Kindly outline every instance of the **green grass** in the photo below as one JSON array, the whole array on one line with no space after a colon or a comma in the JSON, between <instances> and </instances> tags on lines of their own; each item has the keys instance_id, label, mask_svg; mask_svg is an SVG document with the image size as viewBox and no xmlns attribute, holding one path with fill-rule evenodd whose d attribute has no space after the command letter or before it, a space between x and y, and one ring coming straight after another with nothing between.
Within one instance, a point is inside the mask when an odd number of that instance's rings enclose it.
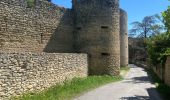
<instances>
[{"instance_id":1,"label":"green grass","mask_svg":"<svg viewBox=\"0 0 170 100\"><path fill-rule=\"evenodd\" d=\"M155 73L151 70L147 70L148 74L152 77L152 80L156 86L157 89L159 93L160 93L164 100L170 100L170 87L163 83Z\"/></svg>"},{"instance_id":2,"label":"green grass","mask_svg":"<svg viewBox=\"0 0 170 100\"><path fill-rule=\"evenodd\" d=\"M130 67L126 66L127 67L121 67L120 70L123 71L121 70L125 71L129 71Z\"/></svg>"},{"instance_id":3,"label":"green grass","mask_svg":"<svg viewBox=\"0 0 170 100\"><path fill-rule=\"evenodd\" d=\"M120 69L121 71L120 70L120 75L123 77L127 74L130 69L130 67L126 66L128 67L121 67Z\"/></svg>"},{"instance_id":4,"label":"green grass","mask_svg":"<svg viewBox=\"0 0 170 100\"><path fill-rule=\"evenodd\" d=\"M64 85L57 85L52 87L47 90L41 91L43 92L36 93L32 93L24 94L24 95L20 97L16 97L11 100L69 100L74 97L90 90L96 88L100 86L108 83L122 80L122 77L120 76L115 77L111 76L104 75L106 76L90 76L86 78L76 78L69 82L65 82Z\"/></svg>"}]
</instances>

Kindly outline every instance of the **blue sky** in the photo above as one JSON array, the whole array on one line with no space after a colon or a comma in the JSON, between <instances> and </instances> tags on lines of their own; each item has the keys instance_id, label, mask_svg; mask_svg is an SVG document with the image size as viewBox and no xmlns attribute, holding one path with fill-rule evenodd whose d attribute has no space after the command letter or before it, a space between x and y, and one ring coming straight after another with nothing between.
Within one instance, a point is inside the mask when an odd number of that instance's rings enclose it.
<instances>
[{"instance_id":1,"label":"blue sky","mask_svg":"<svg viewBox=\"0 0 170 100\"><path fill-rule=\"evenodd\" d=\"M166 0L120 0L120 7L127 11L128 13L128 18L129 28L131 28L130 23L134 22L135 21L140 21L144 18L143 17L156 14L161 12L167 9L168 5L170 5L170 1ZM52 2L60 6L66 7L67 8L71 8L71 0L52 0Z\"/></svg>"}]
</instances>

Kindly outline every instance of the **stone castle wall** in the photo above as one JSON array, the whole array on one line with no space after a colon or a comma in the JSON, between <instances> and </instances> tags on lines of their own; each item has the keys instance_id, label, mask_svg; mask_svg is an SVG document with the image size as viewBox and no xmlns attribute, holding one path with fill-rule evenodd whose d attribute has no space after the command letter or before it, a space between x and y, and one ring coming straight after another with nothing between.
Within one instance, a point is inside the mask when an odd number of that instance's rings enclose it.
<instances>
[{"instance_id":1,"label":"stone castle wall","mask_svg":"<svg viewBox=\"0 0 170 100\"><path fill-rule=\"evenodd\" d=\"M120 58L120 50L119 29L119 0L73 0L73 7L75 18L75 30L76 48L79 52L83 52L89 54L89 73L92 74L104 74L117 75L119 74Z\"/></svg>"},{"instance_id":2,"label":"stone castle wall","mask_svg":"<svg viewBox=\"0 0 170 100\"><path fill-rule=\"evenodd\" d=\"M65 81L65 80L69 80L73 78L74 77L86 77L87 75L87 65L88 67L87 59L87 55L85 54L68 54L58 53L60 54L52 53L5 53L1 53L0 56L0 100L2 100L2 98L7 97L14 95L19 95L25 92L32 91L41 90L47 88L56 84L57 83L61 83Z\"/></svg>"},{"instance_id":3,"label":"stone castle wall","mask_svg":"<svg viewBox=\"0 0 170 100\"><path fill-rule=\"evenodd\" d=\"M85 77L89 74L97 75L100 74L119 75L120 63L120 15L119 0L73 0L73 8L69 9L63 8L43 0L35 0L32 7L28 4L27 0L0 0L0 97L7 97L13 95L18 95L27 91L41 90L49 87L57 83L60 83L68 79L72 79L74 77ZM86 54L81 54L82 53L88 53L88 59ZM80 54L71 54L75 52ZM69 52L70 54L64 54Z\"/></svg>"},{"instance_id":4,"label":"stone castle wall","mask_svg":"<svg viewBox=\"0 0 170 100\"><path fill-rule=\"evenodd\" d=\"M122 30L127 31L126 27L120 29L120 25L119 20L121 23L120 15L119 0L103 0L105 1L97 0L73 0L73 9L68 9L62 8L43 0L36 0L33 7L28 6L27 0L1 0L0 3L0 48L0 52L32 52L39 53L37 52L60 53L67 53L80 52L89 54L89 74L106 74L117 75L119 74L120 58L120 39L122 44L126 42L126 38L120 38L120 31ZM121 45L126 47L125 52L127 51L126 45ZM122 25L126 21L122 21ZM126 58L129 56L123 56Z\"/></svg>"},{"instance_id":5,"label":"stone castle wall","mask_svg":"<svg viewBox=\"0 0 170 100\"><path fill-rule=\"evenodd\" d=\"M128 25L127 20L128 19L127 16L126 10L125 12L123 9L120 9L120 65L121 67L125 67L128 66L129 62L129 55L128 50L129 52L128 47Z\"/></svg>"},{"instance_id":6,"label":"stone castle wall","mask_svg":"<svg viewBox=\"0 0 170 100\"><path fill-rule=\"evenodd\" d=\"M57 6L53 4L43 0L35 0L37 1L33 7L28 7L27 0L0 0L0 49L1 47L0 52L43 52L41 51L48 52L66 52L68 53L73 52L73 18L72 12L71 10L60 7Z\"/></svg>"},{"instance_id":7,"label":"stone castle wall","mask_svg":"<svg viewBox=\"0 0 170 100\"><path fill-rule=\"evenodd\" d=\"M74 53L74 48L73 30L74 30L72 10L63 8L64 7L59 7L51 3L47 2L43 0L36 0L36 1L33 7L29 7L26 0L0 0L0 99L7 98L14 95L19 95L26 92L38 90L42 90L49 87L54 85L57 83L61 83L74 77L86 77L88 74L88 62L86 54L61 54L64 53ZM32 53L26 53L30 51ZM48 52L46 53L40 53L42 52Z\"/></svg>"}]
</instances>

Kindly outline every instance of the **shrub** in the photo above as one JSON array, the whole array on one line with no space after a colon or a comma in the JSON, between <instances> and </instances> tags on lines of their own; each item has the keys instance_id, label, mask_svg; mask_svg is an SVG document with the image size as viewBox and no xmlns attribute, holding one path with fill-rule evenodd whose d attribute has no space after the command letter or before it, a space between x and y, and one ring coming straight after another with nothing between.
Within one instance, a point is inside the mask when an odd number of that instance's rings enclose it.
<instances>
[{"instance_id":1,"label":"shrub","mask_svg":"<svg viewBox=\"0 0 170 100\"><path fill-rule=\"evenodd\" d=\"M158 35L148 39L146 43L147 43L147 46L148 54L152 64L155 65L160 64L164 64L166 60L166 56L170 54L170 34L168 33L165 33Z\"/></svg>"},{"instance_id":2,"label":"shrub","mask_svg":"<svg viewBox=\"0 0 170 100\"><path fill-rule=\"evenodd\" d=\"M35 0L27 0L27 7L31 8L35 6Z\"/></svg>"}]
</instances>

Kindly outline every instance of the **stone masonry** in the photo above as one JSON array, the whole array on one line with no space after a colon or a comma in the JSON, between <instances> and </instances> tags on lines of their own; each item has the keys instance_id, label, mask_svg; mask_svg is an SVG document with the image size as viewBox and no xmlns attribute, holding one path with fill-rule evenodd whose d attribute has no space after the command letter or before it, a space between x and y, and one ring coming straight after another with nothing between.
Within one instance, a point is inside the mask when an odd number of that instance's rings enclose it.
<instances>
[{"instance_id":1,"label":"stone masonry","mask_svg":"<svg viewBox=\"0 0 170 100\"><path fill-rule=\"evenodd\" d=\"M89 54L89 73L92 74L104 74L115 75L119 75L120 57L120 50L119 29L119 1L117 0L73 0L73 9L75 17L75 22L76 50L79 52L85 53Z\"/></svg>"},{"instance_id":2,"label":"stone masonry","mask_svg":"<svg viewBox=\"0 0 170 100\"><path fill-rule=\"evenodd\" d=\"M2 100L2 98L6 98L10 96L14 96L19 95L27 91L31 91L42 90L49 87L54 85L57 83L61 83L67 80L69 80L75 77L86 77L87 75L88 70L87 65L87 55L85 54L79 54L49 53L1 53L0 56L0 100Z\"/></svg>"},{"instance_id":3,"label":"stone masonry","mask_svg":"<svg viewBox=\"0 0 170 100\"><path fill-rule=\"evenodd\" d=\"M128 27L127 29L128 25L127 20L127 15L126 11L125 11L122 9L120 9L120 66L123 67L124 67L128 66L129 62L129 58L128 49L129 51L128 46Z\"/></svg>"},{"instance_id":4,"label":"stone masonry","mask_svg":"<svg viewBox=\"0 0 170 100\"><path fill-rule=\"evenodd\" d=\"M168 56L166 61L165 70L165 83L170 86L170 56Z\"/></svg>"},{"instance_id":5,"label":"stone masonry","mask_svg":"<svg viewBox=\"0 0 170 100\"><path fill-rule=\"evenodd\" d=\"M59 53L68 52L68 53L73 52L73 22L71 10L60 7L46 1L36 0L37 1L34 8L33 6L32 8L27 7L27 0L0 0L0 49L1 47L0 52L44 52L55 52Z\"/></svg>"},{"instance_id":6,"label":"stone masonry","mask_svg":"<svg viewBox=\"0 0 170 100\"><path fill-rule=\"evenodd\" d=\"M126 44L128 43L127 36L127 15L125 11L119 9L119 0L73 0L73 9L68 9L62 8L43 0L36 0L33 7L28 6L27 0L1 0L0 3L0 48L0 52L32 52L65 53L72 53L76 52L80 53L87 53L89 56L89 74L100 74L119 75L119 70L120 62L123 63L124 61L124 66L128 64L128 48Z\"/></svg>"},{"instance_id":7,"label":"stone masonry","mask_svg":"<svg viewBox=\"0 0 170 100\"><path fill-rule=\"evenodd\" d=\"M74 77L86 77L88 74L93 75L101 75L105 74L110 75L119 75L119 70L122 61L124 65L128 64L127 30L127 15L125 11L119 9L119 0L72 0L73 4L72 9L68 9L60 7L45 0L36 0L31 4L26 0L0 0L0 99L5 97L9 97L15 95L19 95L28 91L42 90L51 86L57 83L62 83L63 81L72 79Z\"/></svg>"}]
</instances>

